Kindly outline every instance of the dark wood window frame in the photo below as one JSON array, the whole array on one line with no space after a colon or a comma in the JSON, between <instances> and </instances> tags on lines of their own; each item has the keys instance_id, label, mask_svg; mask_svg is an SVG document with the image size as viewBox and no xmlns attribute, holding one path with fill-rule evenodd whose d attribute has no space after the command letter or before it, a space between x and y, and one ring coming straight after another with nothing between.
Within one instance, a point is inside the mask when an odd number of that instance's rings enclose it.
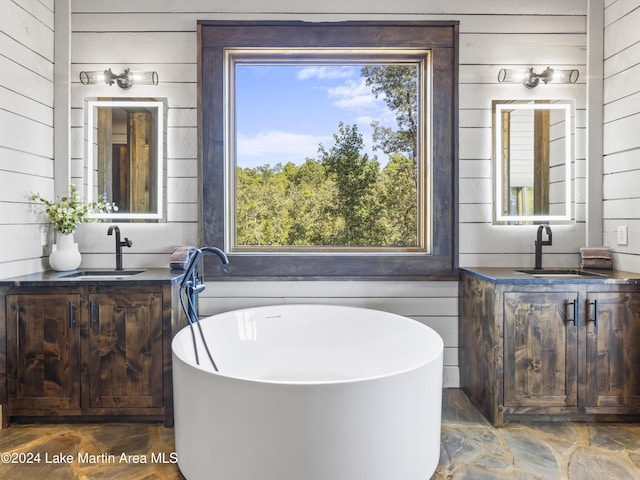
<instances>
[{"instance_id":1,"label":"dark wood window frame","mask_svg":"<svg viewBox=\"0 0 640 480\"><path fill-rule=\"evenodd\" d=\"M225 102L224 49L265 47L278 48L376 48L419 48L431 51L431 166L430 198L432 225L430 252L426 254L299 253L269 254L229 254L231 264L223 270L216 261L206 262L205 271L206 276L246 279L448 279L456 277L458 236L457 226L458 104L458 22L339 22L335 23L198 21L198 66L199 184L202 245L223 247L225 236L225 156L224 108Z\"/></svg>"}]
</instances>

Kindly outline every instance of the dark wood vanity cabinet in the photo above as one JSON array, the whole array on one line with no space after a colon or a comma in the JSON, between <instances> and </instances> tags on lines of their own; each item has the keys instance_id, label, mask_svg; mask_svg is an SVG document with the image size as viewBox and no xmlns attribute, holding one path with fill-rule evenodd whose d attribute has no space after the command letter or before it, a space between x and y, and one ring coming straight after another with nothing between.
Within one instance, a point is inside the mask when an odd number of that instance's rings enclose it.
<instances>
[{"instance_id":1,"label":"dark wood vanity cabinet","mask_svg":"<svg viewBox=\"0 0 640 480\"><path fill-rule=\"evenodd\" d=\"M640 285L603 282L499 282L462 272L460 293L459 356L462 388L472 401L494 425L499 426L510 418L538 416L594 419L640 415L640 291Z\"/></svg>"},{"instance_id":2,"label":"dark wood vanity cabinet","mask_svg":"<svg viewBox=\"0 0 640 480\"><path fill-rule=\"evenodd\" d=\"M83 403L90 414L108 414L129 409L146 410L152 414L163 408L163 365L162 292L143 289L128 289L101 293L97 291L90 293L88 299L88 319L83 340L84 363L86 367L83 371L84 380Z\"/></svg>"},{"instance_id":3,"label":"dark wood vanity cabinet","mask_svg":"<svg viewBox=\"0 0 640 480\"><path fill-rule=\"evenodd\" d=\"M80 340L79 317L80 293L43 293L28 295L8 295L7 300L7 334L8 408L10 413L15 415L32 414L44 414L57 411L69 414L80 413Z\"/></svg>"},{"instance_id":4,"label":"dark wood vanity cabinet","mask_svg":"<svg viewBox=\"0 0 640 480\"><path fill-rule=\"evenodd\" d=\"M577 326L573 320L573 302L577 302L577 292L504 292L504 405L511 407L551 406L560 407L577 407L577 346Z\"/></svg>"},{"instance_id":5,"label":"dark wood vanity cabinet","mask_svg":"<svg viewBox=\"0 0 640 480\"><path fill-rule=\"evenodd\" d=\"M171 372L171 338L186 322L177 302L177 285L131 285L114 286L94 285L10 288L5 292L6 318L6 408L3 422L6 426L10 417L67 417L108 418L145 417L151 420L164 420L166 426L173 425L173 398Z\"/></svg>"},{"instance_id":6,"label":"dark wood vanity cabinet","mask_svg":"<svg viewBox=\"0 0 640 480\"><path fill-rule=\"evenodd\" d=\"M586 302L585 348L586 360L586 413L625 413L640 414L640 288L635 288L622 288L618 291L609 291L589 290Z\"/></svg>"}]
</instances>

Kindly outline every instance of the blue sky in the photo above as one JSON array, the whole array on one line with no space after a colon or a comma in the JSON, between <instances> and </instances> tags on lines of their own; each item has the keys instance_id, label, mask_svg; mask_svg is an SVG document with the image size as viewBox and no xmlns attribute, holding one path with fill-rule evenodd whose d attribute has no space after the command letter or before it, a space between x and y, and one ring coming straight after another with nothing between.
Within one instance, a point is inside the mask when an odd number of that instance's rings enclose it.
<instances>
[{"instance_id":1,"label":"blue sky","mask_svg":"<svg viewBox=\"0 0 640 480\"><path fill-rule=\"evenodd\" d=\"M333 134L337 133L340 120L347 125L356 124L363 137L366 148L364 152L371 158L376 154L382 165L387 162L383 152L371 150L371 119L378 119L386 126L394 127L395 118L381 98L376 99L360 74L361 65L336 66L326 65L244 65L236 64L236 108L237 164L242 167L254 167L259 165L293 162L300 165L307 158L318 159L318 147L321 142L327 150L334 144Z\"/></svg>"}]
</instances>

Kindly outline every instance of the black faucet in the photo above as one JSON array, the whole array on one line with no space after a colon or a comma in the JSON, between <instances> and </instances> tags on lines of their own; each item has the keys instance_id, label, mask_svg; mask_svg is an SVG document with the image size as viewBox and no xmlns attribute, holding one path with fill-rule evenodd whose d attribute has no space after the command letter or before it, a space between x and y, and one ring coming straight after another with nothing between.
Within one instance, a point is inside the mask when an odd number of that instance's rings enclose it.
<instances>
[{"instance_id":1,"label":"black faucet","mask_svg":"<svg viewBox=\"0 0 640 480\"><path fill-rule=\"evenodd\" d=\"M210 360L215 371L219 371L207 344L197 314L197 295L205 289L204 281L200 282L198 276L197 265L201 256L205 253L213 253L217 255L225 266L229 261L227 256L223 251L216 247L203 247L196 250L194 254L192 255L187 268L180 285L180 299L183 310L187 318L191 330L195 355L196 364L200 364L193 323L197 324L205 350ZM187 299L187 305L184 301L183 293L186 293Z\"/></svg>"},{"instance_id":2,"label":"black faucet","mask_svg":"<svg viewBox=\"0 0 640 480\"><path fill-rule=\"evenodd\" d=\"M549 225L539 225L537 232L537 238L535 242L535 269L542 269L542 246L552 246L552 234L551 229ZM547 240L543 241L542 238L543 228L547 234Z\"/></svg>"},{"instance_id":3,"label":"black faucet","mask_svg":"<svg viewBox=\"0 0 640 480\"><path fill-rule=\"evenodd\" d=\"M122 260L122 247L132 247L132 241L125 237L124 241L121 240L120 230L118 226L110 226L108 230L108 235L112 235L113 231L115 231L115 244L116 266L116 270L124 270Z\"/></svg>"}]
</instances>

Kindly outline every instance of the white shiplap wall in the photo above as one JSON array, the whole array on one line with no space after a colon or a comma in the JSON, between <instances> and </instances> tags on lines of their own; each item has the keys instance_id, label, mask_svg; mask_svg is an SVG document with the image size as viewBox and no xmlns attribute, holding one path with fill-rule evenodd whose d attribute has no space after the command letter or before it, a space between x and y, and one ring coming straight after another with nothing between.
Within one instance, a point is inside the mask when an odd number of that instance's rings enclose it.
<instances>
[{"instance_id":1,"label":"white shiplap wall","mask_svg":"<svg viewBox=\"0 0 640 480\"><path fill-rule=\"evenodd\" d=\"M72 83L71 174L76 184L82 184L83 166L82 102L85 96L129 95L167 97L169 107L168 150L168 223L157 225L123 225L123 231L135 244L125 252L125 266L165 266L174 245L198 243L197 202L196 20L202 19L265 19L322 21L359 20L460 20L460 262L461 266L501 265L531 265L535 227L492 227L491 222L491 103L492 99L549 98L572 98L577 104L577 157L576 170L578 194L577 225L554 229L554 246L547 250L548 263L569 264L577 262L577 249L584 244L584 168L586 0L541 0L537 1L465 0L345 0L341 2L301 2L294 0L228 2L224 0L132 0L126 1L72 0ZM445 386L457 386L457 282L297 282L210 282L201 299L201 313L205 315L232 308L265 304L321 302L363 306L404 314L434 327L445 339ZM578 68L581 76L579 85L541 87L530 91L519 85L497 85L497 70L511 65ZM82 87L77 80L80 70L109 68L121 70L127 67L158 70L160 83L157 87L136 87L128 93L104 86ZM83 267L108 266L113 263L112 244L103 225L84 225L77 235L83 255Z\"/></svg>"},{"instance_id":2,"label":"white shiplap wall","mask_svg":"<svg viewBox=\"0 0 640 480\"><path fill-rule=\"evenodd\" d=\"M0 278L42 270L44 265L39 220L29 206L28 191L38 191L45 195L53 195L53 59L54 29L53 0L2 0L0 6L0 113Z\"/></svg>"},{"instance_id":3,"label":"white shiplap wall","mask_svg":"<svg viewBox=\"0 0 640 480\"><path fill-rule=\"evenodd\" d=\"M604 242L612 247L616 253L614 258L617 268L633 271L640 271L640 86L639 79L640 71L640 0L609 0L605 6L604 57L604 108L603 147L604 159L603 196ZM617 245L616 236L616 226L628 226L628 246Z\"/></svg>"}]
</instances>

